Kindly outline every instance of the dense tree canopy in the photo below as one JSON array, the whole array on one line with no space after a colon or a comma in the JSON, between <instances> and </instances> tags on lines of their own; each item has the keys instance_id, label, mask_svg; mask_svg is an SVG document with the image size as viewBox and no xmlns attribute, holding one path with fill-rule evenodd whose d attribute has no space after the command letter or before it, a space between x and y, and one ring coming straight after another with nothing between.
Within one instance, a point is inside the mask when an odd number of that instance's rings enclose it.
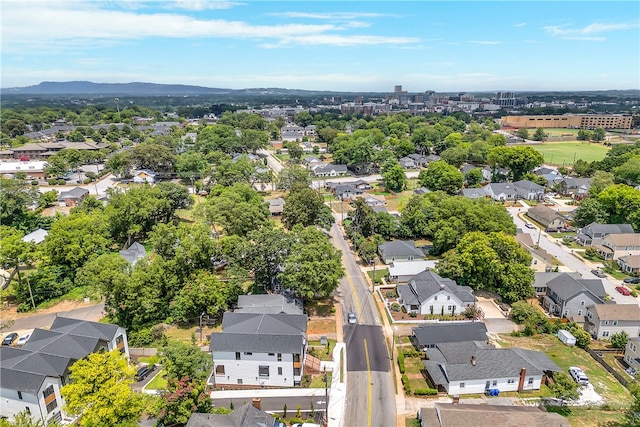
<instances>
[{"instance_id":1,"label":"dense tree canopy","mask_svg":"<svg viewBox=\"0 0 640 427\"><path fill-rule=\"evenodd\" d=\"M449 194L456 194L461 189L464 179L464 177L458 169L444 161L437 161L429 164L427 168L420 171L418 178L420 185L427 188L432 191L443 191Z\"/></svg>"},{"instance_id":2,"label":"dense tree canopy","mask_svg":"<svg viewBox=\"0 0 640 427\"><path fill-rule=\"evenodd\" d=\"M321 227L328 230L335 221L329 207L324 204L324 197L319 192L308 187L299 187L293 189L290 193L285 196L285 203L282 215L282 221L288 229L292 229L296 224L300 224L304 227L314 225Z\"/></svg>"},{"instance_id":3,"label":"dense tree canopy","mask_svg":"<svg viewBox=\"0 0 640 427\"><path fill-rule=\"evenodd\" d=\"M207 219L211 222L222 227L227 235L233 235L246 236L249 231L257 229L267 221L269 217L269 211L261 196L247 184L235 184L230 187L217 186L213 188L206 201L201 206Z\"/></svg>"},{"instance_id":4,"label":"dense tree canopy","mask_svg":"<svg viewBox=\"0 0 640 427\"><path fill-rule=\"evenodd\" d=\"M493 148L490 152L487 159L491 167L501 167L509 170L513 181L521 180L524 175L542 164L544 160L541 154L531 147L527 146L514 146L512 147L501 146Z\"/></svg>"},{"instance_id":5,"label":"dense tree canopy","mask_svg":"<svg viewBox=\"0 0 640 427\"><path fill-rule=\"evenodd\" d=\"M382 175L384 183L386 189L393 192L400 192L404 190L406 186L408 181L403 168L397 160L391 160L384 164L382 168Z\"/></svg>"}]
</instances>

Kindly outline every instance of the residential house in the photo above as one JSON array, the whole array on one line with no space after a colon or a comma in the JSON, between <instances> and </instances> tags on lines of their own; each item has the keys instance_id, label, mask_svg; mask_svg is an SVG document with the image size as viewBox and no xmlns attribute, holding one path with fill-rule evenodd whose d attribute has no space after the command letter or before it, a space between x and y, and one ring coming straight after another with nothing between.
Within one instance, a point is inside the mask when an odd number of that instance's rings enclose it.
<instances>
[{"instance_id":1,"label":"residential house","mask_svg":"<svg viewBox=\"0 0 640 427\"><path fill-rule=\"evenodd\" d=\"M429 161L424 155L416 153L412 153L414 154L409 154L407 157L413 160L417 168L427 167L426 166Z\"/></svg>"},{"instance_id":2,"label":"residential house","mask_svg":"<svg viewBox=\"0 0 640 427\"><path fill-rule=\"evenodd\" d=\"M322 164L322 161L316 157L311 155L309 155L304 157L303 162L307 168L312 169L314 166Z\"/></svg>"},{"instance_id":3,"label":"residential house","mask_svg":"<svg viewBox=\"0 0 640 427\"><path fill-rule=\"evenodd\" d=\"M588 192L591 186L592 178L570 178L564 178L560 183L560 194L564 196L571 196L575 198L581 198L585 196Z\"/></svg>"},{"instance_id":4,"label":"residential house","mask_svg":"<svg viewBox=\"0 0 640 427\"><path fill-rule=\"evenodd\" d=\"M58 197L58 202L60 206L74 207L80 205L85 198L89 195L89 191L86 189L80 187L76 187L72 189L60 193Z\"/></svg>"},{"instance_id":5,"label":"residential house","mask_svg":"<svg viewBox=\"0 0 640 427\"><path fill-rule=\"evenodd\" d=\"M422 166L426 166L429 163L440 161L442 158L440 156L433 154L431 154L425 157L425 164Z\"/></svg>"},{"instance_id":6,"label":"residential house","mask_svg":"<svg viewBox=\"0 0 640 427\"><path fill-rule=\"evenodd\" d=\"M405 308L406 312L424 315L428 314L445 315L453 315L461 313L469 306L475 304L476 300L472 289L467 286L459 286L452 279L443 278L433 271L428 270L414 276L406 285L402 284L397 285L398 301Z\"/></svg>"},{"instance_id":7,"label":"residential house","mask_svg":"<svg viewBox=\"0 0 640 427\"><path fill-rule=\"evenodd\" d=\"M531 181L527 180L514 181L513 184L518 194L518 197L527 200L542 200L544 196L544 187Z\"/></svg>"},{"instance_id":8,"label":"residential house","mask_svg":"<svg viewBox=\"0 0 640 427\"><path fill-rule=\"evenodd\" d=\"M558 413L548 412L536 407L526 406L510 406L486 404L460 404L436 402L433 408L419 408L420 427L449 427L470 426L531 427L570 427L569 421Z\"/></svg>"},{"instance_id":9,"label":"residential house","mask_svg":"<svg viewBox=\"0 0 640 427\"><path fill-rule=\"evenodd\" d=\"M483 180L488 182L497 181L502 181L506 180L509 175L509 171L507 169L496 167L495 169L488 166L482 167L482 172Z\"/></svg>"},{"instance_id":10,"label":"residential house","mask_svg":"<svg viewBox=\"0 0 640 427\"><path fill-rule=\"evenodd\" d=\"M636 337L632 337L634 338L629 338L624 352L624 358L625 362L629 365L629 367L636 371L640 371L640 338Z\"/></svg>"},{"instance_id":11,"label":"residential house","mask_svg":"<svg viewBox=\"0 0 640 427\"><path fill-rule=\"evenodd\" d=\"M453 342L437 344L434 348L424 349L428 359L423 362L429 380L438 390L452 395L471 394L479 394L492 389L502 392L515 391L519 392L538 390L548 375L562 371L547 355L541 352L516 348L494 348L483 343L472 342Z\"/></svg>"},{"instance_id":12,"label":"residential house","mask_svg":"<svg viewBox=\"0 0 640 427\"><path fill-rule=\"evenodd\" d=\"M273 314L292 314L303 315L303 307L301 301L289 298L281 294L259 294L257 295L240 295L238 298L237 307L233 313L250 313Z\"/></svg>"},{"instance_id":13,"label":"residential house","mask_svg":"<svg viewBox=\"0 0 640 427\"><path fill-rule=\"evenodd\" d=\"M618 258L617 262L622 271L626 272L627 274L631 274L640 275L640 255L633 255L629 256L622 256Z\"/></svg>"},{"instance_id":14,"label":"residential house","mask_svg":"<svg viewBox=\"0 0 640 427\"><path fill-rule=\"evenodd\" d=\"M372 196L369 196L365 198L365 202L368 206L373 208L376 207L381 207L386 205L386 201L384 200L379 199Z\"/></svg>"},{"instance_id":15,"label":"residential house","mask_svg":"<svg viewBox=\"0 0 640 427\"><path fill-rule=\"evenodd\" d=\"M284 427L285 424L277 420L274 416L255 407L250 401L226 414L192 413L185 427L212 427L216 426L221 427Z\"/></svg>"},{"instance_id":16,"label":"residential house","mask_svg":"<svg viewBox=\"0 0 640 427\"><path fill-rule=\"evenodd\" d=\"M265 307L262 311L254 304L255 312L228 312L223 315L222 332L212 334L210 338L210 348L214 363L214 372L211 379L216 386L235 385L270 386L291 387L300 384L303 375L307 341L307 316L302 314L270 313L271 308Z\"/></svg>"},{"instance_id":17,"label":"residential house","mask_svg":"<svg viewBox=\"0 0 640 427\"><path fill-rule=\"evenodd\" d=\"M462 188L461 191L462 195L467 198L474 199L478 199L487 197L487 195L486 191L482 188Z\"/></svg>"},{"instance_id":18,"label":"residential house","mask_svg":"<svg viewBox=\"0 0 640 427\"><path fill-rule=\"evenodd\" d=\"M629 224L600 224L594 222L586 226L577 230L576 235L576 241L583 246L593 246L602 245L604 237L610 234L621 234L634 233L633 227Z\"/></svg>"},{"instance_id":19,"label":"residential house","mask_svg":"<svg viewBox=\"0 0 640 427\"><path fill-rule=\"evenodd\" d=\"M564 227L566 223L566 218L557 211L550 208L540 203L539 205L529 208L526 214L528 217L542 225L545 228L550 228L555 229Z\"/></svg>"},{"instance_id":20,"label":"residential house","mask_svg":"<svg viewBox=\"0 0 640 427\"><path fill-rule=\"evenodd\" d=\"M369 182L360 179L357 180L349 183L352 185L356 188L360 190L367 190L372 189L372 187Z\"/></svg>"},{"instance_id":21,"label":"residential house","mask_svg":"<svg viewBox=\"0 0 640 427\"><path fill-rule=\"evenodd\" d=\"M640 336L640 306L636 303L631 304L597 304L587 308L585 328L596 340L605 339L609 339L613 335L623 331L627 333L629 337L636 338Z\"/></svg>"},{"instance_id":22,"label":"residential house","mask_svg":"<svg viewBox=\"0 0 640 427\"><path fill-rule=\"evenodd\" d=\"M518 199L518 193L513 183L489 183L484 188L485 193L495 201L501 201L514 200Z\"/></svg>"},{"instance_id":23,"label":"residential house","mask_svg":"<svg viewBox=\"0 0 640 427\"><path fill-rule=\"evenodd\" d=\"M270 214L276 216L276 215L280 215L282 214L284 209L285 201L283 198L279 197L277 198L268 200Z\"/></svg>"},{"instance_id":24,"label":"residential house","mask_svg":"<svg viewBox=\"0 0 640 427\"><path fill-rule=\"evenodd\" d=\"M543 249L533 242L532 235L528 233L524 233L518 228L515 239L520 245L522 247L527 250L532 257L531 267L537 271L549 271L552 269L553 257Z\"/></svg>"},{"instance_id":25,"label":"residential house","mask_svg":"<svg viewBox=\"0 0 640 427\"><path fill-rule=\"evenodd\" d=\"M417 195L421 195L431 193L431 190L430 190L425 187L421 187L413 190L413 193Z\"/></svg>"},{"instance_id":26,"label":"residential house","mask_svg":"<svg viewBox=\"0 0 640 427\"><path fill-rule=\"evenodd\" d=\"M76 361L94 352L119 350L129 358L126 330L115 325L62 317L56 317L49 330L36 328L25 345L20 348L4 346L0 348L0 417L12 419L16 414L26 411L34 422L45 425L55 421L68 423L73 421L63 410L65 403L60 393L62 386L69 382L69 367Z\"/></svg>"},{"instance_id":27,"label":"residential house","mask_svg":"<svg viewBox=\"0 0 640 427\"><path fill-rule=\"evenodd\" d=\"M474 165L470 164L465 164L460 168L460 172L464 175L465 175L472 170L477 169L478 169L478 167Z\"/></svg>"},{"instance_id":28,"label":"residential house","mask_svg":"<svg viewBox=\"0 0 640 427\"><path fill-rule=\"evenodd\" d=\"M535 290L538 297L541 297L547 294L547 286L548 282L566 274L577 280L581 279L582 276L577 272L536 272L534 278L534 282L533 286Z\"/></svg>"},{"instance_id":29,"label":"residential house","mask_svg":"<svg viewBox=\"0 0 640 427\"><path fill-rule=\"evenodd\" d=\"M412 339L417 348L421 350L428 348L435 348L438 344L454 342L469 342L474 341L483 343L487 341L487 330L486 325L482 322L470 322L458 323L447 322L443 323L433 323L422 325L412 329Z\"/></svg>"},{"instance_id":30,"label":"residential house","mask_svg":"<svg viewBox=\"0 0 640 427\"><path fill-rule=\"evenodd\" d=\"M305 134L304 128L294 124L288 124L282 128L280 133L281 135L281 140L290 142L301 141Z\"/></svg>"},{"instance_id":31,"label":"residential house","mask_svg":"<svg viewBox=\"0 0 640 427\"><path fill-rule=\"evenodd\" d=\"M127 249L119 250L119 255L123 258L133 267L138 261L147 257L147 253L145 247L141 244L137 242L133 242Z\"/></svg>"},{"instance_id":32,"label":"residential house","mask_svg":"<svg viewBox=\"0 0 640 427\"><path fill-rule=\"evenodd\" d=\"M595 246L600 256L604 257L605 260L616 260L622 256L627 256L640 255L640 233L624 233L622 234L609 234L602 239L602 244Z\"/></svg>"},{"instance_id":33,"label":"residential house","mask_svg":"<svg viewBox=\"0 0 640 427\"><path fill-rule=\"evenodd\" d=\"M417 166L412 158L408 157L403 157L398 160L401 166L405 169L416 169Z\"/></svg>"},{"instance_id":34,"label":"residential house","mask_svg":"<svg viewBox=\"0 0 640 427\"><path fill-rule=\"evenodd\" d=\"M142 169L134 172L133 177L133 183L146 183L151 184L155 183L156 177L156 172L146 169Z\"/></svg>"},{"instance_id":35,"label":"residential house","mask_svg":"<svg viewBox=\"0 0 640 427\"><path fill-rule=\"evenodd\" d=\"M363 194L365 192L361 189L356 187L351 184L339 184L335 186L333 191L335 195L338 200L349 200L354 199Z\"/></svg>"},{"instance_id":36,"label":"residential house","mask_svg":"<svg viewBox=\"0 0 640 427\"><path fill-rule=\"evenodd\" d=\"M388 279L390 283L408 283L413 277L422 272L428 270L434 269L439 261L433 260L423 260L419 261L404 262L400 261L393 261L388 268Z\"/></svg>"},{"instance_id":37,"label":"residential house","mask_svg":"<svg viewBox=\"0 0 640 427\"><path fill-rule=\"evenodd\" d=\"M395 261L413 261L424 260L424 254L420 249L416 248L414 241L404 240L396 240L392 241L386 242L378 246L378 253L383 263L388 264Z\"/></svg>"},{"instance_id":38,"label":"residential house","mask_svg":"<svg viewBox=\"0 0 640 427\"><path fill-rule=\"evenodd\" d=\"M336 165L329 163L327 164L317 164L311 168L313 174L317 177L334 177L347 174L347 165Z\"/></svg>"},{"instance_id":39,"label":"residential house","mask_svg":"<svg viewBox=\"0 0 640 427\"><path fill-rule=\"evenodd\" d=\"M48 231L41 228L38 229L22 237L22 241L27 242L31 242L37 245L43 242L47 236L48 235Z\"/></svg>"},{"instance_id":40,"label":"residential house","mask_svg":"<svg viewBox=\"0 0 640 427\"><path fill-rule=\"evenodd\" d=\"M604 304L604 299L606 295L601 279L577 279L568 274L564 273L547 282L547 292L542 299L542 306L552 315L568 318L569 319L583 317L586 315L586 308L595 304Z\"/></svg>"}]
</instances>

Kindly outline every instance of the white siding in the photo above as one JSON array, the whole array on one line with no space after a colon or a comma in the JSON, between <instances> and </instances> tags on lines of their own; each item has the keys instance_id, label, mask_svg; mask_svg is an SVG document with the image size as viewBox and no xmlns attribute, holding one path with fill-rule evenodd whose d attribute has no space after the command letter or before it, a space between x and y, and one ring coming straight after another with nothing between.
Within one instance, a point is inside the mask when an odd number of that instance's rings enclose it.
<instances>
[{"instance_id":1,"label":"white siding","mask_svg":"<svg viewBox=\"0 0 640 427\"><path fill-rule=\"evenodd\" d=\"M62 410L63 404L60 392L61 383L59 378L47 377L37 394L30 394L25 392L21 392L22 399L19 398L18 391L0 388L0 416L10 418L23 411L28 407L33 421L41 421L46 425L49 420ZM47 412L43 391L51 385L53 385L57 406L48 413Z\"/></svg>"},{"instance_id":2,"label":"white siding","mask_svg":"<svg viewBox=\"0 0 640 427\"><path fill-rule=\"evenodd\" d=\"M293 354L281 353L281 361L278 361L277 353L270 355L266 353L256 353L248 354L244 352L240 352L240 360L236 360L236 352L213 352L214 365L213 376L215 380L215 384L222 384L237 385L240 378L243 385L274 386L293 386L295 382L299 382L303 373L303 361L304 354L301 353L300 360L300 374L294 376L294 369ZM260 366L269 366L269 376L260 376ZM224 368L224 374L219 373L221 364ZM281 368L283 374L279 374L279 368Z\"/></svg>"},{"instance_id":3,"label":"white siding","mask_svg":"<svg viewBox=\"0 0 640 427\"><path fill-rule=\"evenodd\" d=\"M454 306L454 314L459 314L464 310L467 305L471 305L471 303L463 304L461 300L456 296L445 291L441 291L423 303L420 309L420 314L424 315L431 314L431 306L433 306L433 315L442 315L442 309L444 306L444 315L451 315L452 313L451 307Z\"/></svg>"},{"instance_id":4,"label":"white siding","mask_svg":"<svg viewBox=\"0 0 640 427\"><path fill-rule=\"evenodd\" d=\"M501 392L513 391L517 391L520 378L519 377L485 379L481 380L456 381L452 381L449 385L447 392L450 394L479 394L484 393L487 388L485 383L489 380L490 384L489 389L497 389ZM523 390L538 390L540 387L542 379L542 375L526 375L524 383ZM529 384L529 379L532 378L533 380L532 384ZM461 383L464 383L464 388L460 387ZM493 385L495 380L497 382L495 386Z\"/></svg>"}]
</instances>

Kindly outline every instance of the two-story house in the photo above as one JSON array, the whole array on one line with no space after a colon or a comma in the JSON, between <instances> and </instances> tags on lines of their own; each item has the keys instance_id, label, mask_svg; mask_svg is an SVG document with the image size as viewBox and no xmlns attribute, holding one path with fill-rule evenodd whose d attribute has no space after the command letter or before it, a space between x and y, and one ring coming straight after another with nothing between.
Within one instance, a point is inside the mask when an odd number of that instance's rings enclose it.
<instances>
[{"instance_id":1,"label":"two-story house","mask_svg":"<svg viewBox=\"0 0 640 427\"><path fill-rule=\"evenodd\" d=\"M486 344L474 341L435 344L434 348L426 348L425 352L428 359L423 362L429 381L437 389L448 394L478 394L495 388L500 392L515 391L538 390L543 382L546 375L563 371L542 352L514 348L494 348Z\"/></svg>"},{"instance_id":2,"label":"two-story house","mask_svg":"<svg viewBox=\"0 0 640 427\"><path fill-rule=\"evenodd\" d=\"M576 235L576 241L583 246L594 246L601 245L605 236L612 234L623 234L634 233L633 227L629 224L600 224L594 222L586 226L577 230Z\"/></svg>"},{"instance_id":3,"label":"two-story house","mask_svg":"<svg viewBox=\"0 0 640 427\"><path fill-rule=\"evenodd\" d=\"M625 331L631 339L640 336L640 306L637 304L597 304L586 308L587 310L585 328L596 340L605 339L610 339L611 336L619 332Z\"/></svg>"},{"instance_id":4,"label":"two-story house","mask_svg":"<svg viewBox=\"0 0 640 427\"><path fill-rule=\"evenodd\" d=\"M624 359L627 364L636 371L640 371L640 338L637 337L633 338L629 338L624 352Z\"/></svg>"},{"instance_id":5,"label":"two-story house","mask_svg":"<svg viewBox=\"0 0 640 427\"><path fill-rule=\"evenodd\" d=\"M574 272L536 272L533 286L535 290L538 297L544 297L547 293L547 284L558 277L564 275L568 275L577 280L581 279L580 273Z\"/></svg>"},{"instance_id":6,"label":"two-story house","mask_svg":"<svg viewBox=\"0 0 640 427\"><path fill-rule=\"evenodd\" d=\"M303 373L307 342L306 334L307 328L307 316L303 314L293 314L278 311L274 313L272 304L261 305L254 302L251 309L238 312L228 312L223 315L222 332L212 334L210 338L210 348L214 363L214 371L211 378L215 386L236 385L269 386L291 387L300 384Z\"/></svg>"},{"instance_id":7,"label":"two-story house","mask_svg":"<svg viewBox=\"0 0 640 427\"><path fill-rule=\"evenodd\" d=\"M129 357L126 330L120 326L63 317L56 317L49 330L36 328L27 343L21 348L4 346L0 348L0 417L11 419L20 412L25 412L30 415L33 421L45 425L55 421L72 421L64 411L64 401L59 391L69 380L69 367L76 361L94 352L117 350Z\"/></svg>"},{"instance_id":8,"label":"two-story house","mask_svg":"<svg viewBox=\"0 0 640 427\"><path fill-rule=\"evenodd\" d=\"M546 283L547 290L542 299L542 306L552 315L571 319L575 317L585 316L587 307L597 304L604 304L604 299L606 295L601 279L578 279L568 274L564 273Z\"/></svg>"},{"instance_id":9,"label":"two-story house","mask_svg":"<svg viewBox=\"0 0 640 427\"><path fill-rule=\"evenodd\" d=\"M585 196L588 192L591 186L592 178L564 178L560 183L560 194L564 196L571 196L575 198L581 198Z\"/></svg>"},{"instance_id":10,"label":"two-story house","mask_svg":"<svg viewBox=\"0 0 640 427\"><path fill-rule=\"evenodd\" d=\"M527 200L542 200L544 196L544 187L531 181L527 180L514 181L513 184L517 192L519 198Z\"/></svg>"},{"instance_id":11,"label":"two-story house","mask_svg":"<svg viewBox=\"0 0 640 427\"><path fill-rule=\"evenodd\" d=\"M474 305L476 301L473 291L470 287L457 285L456 282L450 279L443 278L433 271L428 270L420 273L415 276L406 284L397 284L398 301L405 309L408 313L446 315L453 315L461 313L470 305Z\"/></svg>"},{"instance_id":12,"label":"two-story house","mask_svg":"<svg viewBox=\"0 0 640 427\"><path fill-rule=\"evenodd\" d=\"M602 239L602 244L595 247L599 254L606 260L616 260L623 256L640 255L640 233L624 233L622 234L609 234Z\"/></svg>"}]
</instances>

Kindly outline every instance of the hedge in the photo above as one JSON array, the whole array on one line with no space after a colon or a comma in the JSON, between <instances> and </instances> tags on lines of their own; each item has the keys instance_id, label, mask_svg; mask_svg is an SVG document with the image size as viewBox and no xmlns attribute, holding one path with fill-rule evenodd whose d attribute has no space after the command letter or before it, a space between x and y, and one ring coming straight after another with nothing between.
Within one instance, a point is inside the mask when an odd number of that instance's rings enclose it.
<instances>
[{"instance_id":1,"label":"hedge","mask_svg":"<svg viewBox=\"0 0 640 427\"><path fill-rule=\"evenodd\" d=\"M418 390L417 388L414 392L415 395L419 395L434 396L438 394L438 390L437 389L427 388L419 388Z\"/></svg>"},{"instance_id":2,"label":"hedge","mask_svg":"<svg viewBox=\"0 0 640 427\"><path fill-rule=\"evenodd\" d=\"M404 374L401 376L401 380L404 388L405 394L410 395L411 393L411 388L408 377L408 376Z\"/></svg>"},{"instance_id":3,"label":"hedge","mask_svg":"<svg viewBox=\"0 0 640 427\"><path fill-rule=\"evenodd\" d=\"M398 362L400 373L403 374L405 373L404 352L399 352L398 355Z\"/></svg>"}]
</instances>

